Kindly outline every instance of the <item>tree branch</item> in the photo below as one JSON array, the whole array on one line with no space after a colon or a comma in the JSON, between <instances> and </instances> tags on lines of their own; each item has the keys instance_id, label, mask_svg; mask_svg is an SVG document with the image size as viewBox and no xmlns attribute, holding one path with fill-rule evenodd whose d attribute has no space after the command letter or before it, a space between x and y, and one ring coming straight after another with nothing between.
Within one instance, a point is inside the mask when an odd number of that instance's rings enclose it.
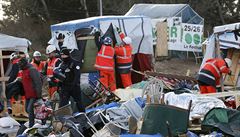
<instances>
[{"instance_id":1,"label":"tree branch","mask_svg":"<svg viewBox=\"0 0 240 137\"><path fill-rule=\"evenodd\" d=\"M222 8L220 4L219 0L216 1L217 4L219 17L220 17L222 24L225 24L225 22L222 11Z\"/></svg>"}]
</instances>

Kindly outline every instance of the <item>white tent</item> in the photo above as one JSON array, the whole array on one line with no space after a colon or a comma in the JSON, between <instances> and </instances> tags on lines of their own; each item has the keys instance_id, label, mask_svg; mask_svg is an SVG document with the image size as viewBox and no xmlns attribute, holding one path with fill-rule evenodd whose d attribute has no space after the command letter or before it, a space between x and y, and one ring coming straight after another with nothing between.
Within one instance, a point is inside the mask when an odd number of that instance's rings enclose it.
<instances>
[{"instance_id":1,"label":"white tent","mask_svg":"<svg viewBox=\"0 0 240 137\"><path fill-rule=\"evenodd\" d=\"M140 53L149 54L153 54L152 29L152 27L150 18L141 16L102 16L100 17L93 17L65 22L53 25L51 25L52 38L49 42L49 44L53 44L54 45L58 48L56 37L59 33L61 33L65 35L63 46L67 47L70 49L77 49L77 45L74 33L77 29L85 28L90 27L94 27L102 31L103 35L107 30L108 28L111 23L116 26L120 28L124 33L132 39L133 50L133 54Z\"/></svg>"},{"instance_id":2,"label":"white tent","mask_svg":"<svg viewBox=\"0 0 240 137\"><path fill-rule=\"evenodd\" d=\"M3 34L0 33L0 50L16 51L20 51L26 53L27 51L28 46L32 44L31 43L28 39L24 38L20 38L16 37Z\"/></svg>"},{"instance_id":3,"label":"white tent","mask_svg":"<svg viewBox=\"0 0 240 137\"><path fill-rule=\"evenodd\" d=\"M187 4L134 4L130 10L124 15L127 16L146 16L150 18L151 18L151 22L153 26L154 31L153 35L154 39L154 44L156 44L156 49L157 53L164 49L172 50L177 51L185 51L202 52L201 45L202 38L203 34L203 29L204 19L199 15ZM162 43L157 45L157 37L155 34L157 34L157 24L161 24L161 30L159 26L159 30L163 31L159 33L164 40L158 40L163 42L160 42ZM166 50L164 56L166 56L167 52ZM164 22L168 22L165 25ZM167 34L167 38L165 38L166 36ZM155 55L158 56L158 54ZM162 48L157 48L160 47Z\"/></svg>"}]
</instances>

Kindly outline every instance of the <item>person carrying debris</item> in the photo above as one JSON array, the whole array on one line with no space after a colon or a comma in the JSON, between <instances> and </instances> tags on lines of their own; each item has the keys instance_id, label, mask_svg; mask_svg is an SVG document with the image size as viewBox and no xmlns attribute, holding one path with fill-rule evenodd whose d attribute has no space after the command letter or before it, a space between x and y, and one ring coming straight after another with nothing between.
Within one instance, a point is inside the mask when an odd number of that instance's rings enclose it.
<instances>
[{"instance_id":1,"label":"person carrying debris","mask_svg":"<svg viewBox=\"0 0 240 137\"><path fill-rule=\"evenodd\" d=\"M76 103L78 111L81 112L85 112L85 108L82 102L81 95L80 78L81 74L80 69L80 62L73 59L72 58L68 49L64 47L61 51L61 55L62 63L55 69L54 70L54 77L58 79L60 82L60 89L61 89L59 94L60 96L60 103L59 107L62 107L68 104L69 104L69 100L71 96L72 97Z\"/></svg>"},{"instance_id":2,"label":"person carrying debris","mask_svg":"<svg viewBox=\"0 0 240 137\"><path fill-rule=\"evenodd\" d=\"M202 68L199 72L197 80L198 82L201 94L212 93L221 92L221 88L220 79L222 75L222 73L226 73L231 75L231 71L230 69L232 62L229 58L222 59L216 58L212 59L208 59L205 63Z\"/></svg>"},{"instance_id":3,"label":"person carrying debris","mask_svg":"<svg viewBox=\"0 0 240 137\"><path fill-rule=\"evenodd\" d=\"M21 82L22 82L25 95L26 101L25 108L27 112L29 115L29 127L32 127L34 124L34 117L35 119L34 112L34 106L33 106L37 99L40 99L42 94L42 83L40 77L40 73L29 63L28 62L26 58L21 58L18 63L19 67L22 71L22 77Z\"/></svg>"},{"instance_id":4,"label":"person carrying debris","mask_svg":"<svg viewBox=\"0 0 240 137\"><path fill-rule=\"evenodd\" d=\"M49 59L48 59L46 64L44 68L44 72L42 72L46 75L47 75L49 86L48 92L49 92L50 97L51 99L53 95L58 89L58 80L56 80L53 76L53 72L54 68L58 66L61 62L62 61L58 58L57 57L56 47L53 45L49 45L46 49L46 54L47 54Z\"/></svg>"},{"instance_id":5,"label":"person carrying debris","mask_svg":"<svg viewBox=\"0 0 240 137\"><path fill-rule=\"evenodd\" d=\"M105 87L110 88L111 91L115 91L116 87L115 77L114 72L114 48L112 46L112 39L109 37L105 37L103 41L103 45L101 45L100 51L98 53L96 58L95 67L98 71L99 69L100 77L100 81Z\"/></svg>"},{"instance_id":6,"label":"person carrying debris","mask_svg":"<svg viewBox=\"0 0 240 137\"><path fill-rule=\"evenodd\" d=\"M128 87L128 86L132 85L131 76L131 70L130 70L132 66L132 47L131 45L132 41L130 37L125 37L123 33L120 36L123 42L123 44L119 46L115 46L115 50L116 60L117 69L121 77L122 84L124 88Z\"/></svg>"},{"instance_id":7,"label":"person carrying debris","mask_svg":"<svg viewBox=\"0 0 240 137\"><path fill-rule=\"evenodd\" d=\"M41 53L39 51L35 51L33 54L33 59L31 63L40 73L42 72L45 65L45 62L43 61L41 61Z\"/></svg>"}]
</instances>

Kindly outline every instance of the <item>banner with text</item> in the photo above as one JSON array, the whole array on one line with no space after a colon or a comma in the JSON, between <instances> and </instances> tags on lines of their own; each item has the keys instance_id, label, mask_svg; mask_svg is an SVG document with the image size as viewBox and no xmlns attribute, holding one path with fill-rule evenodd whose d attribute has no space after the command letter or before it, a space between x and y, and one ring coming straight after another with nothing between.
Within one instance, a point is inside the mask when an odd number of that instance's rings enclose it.
<instances>
[{"instance_id":1,"label":"banner with text","mask_svg":"<svg viewBox=\"0 0 240 137\"><path fill-rule=\"evenodd\" d=\"M202 50L201 48L202 44L201 44L203 40L202 41L203 37L203 25L190 24L182 23L182 29L183 31L182 36L183 34L182 38L182 42L184 45L184 47L183 47L185 51L192 51L201 52Z\"/></svg>"},{"instance_id":2,"label":"banner with text","mask_svg":"<svg viewBox=\"0 0 240 137\"><path fill-rule=\"evenodd\" d=\"M201 47L203 32L203 25L201 25L182 23L182 22L180 17L172 17L174 18L169 18L167 19L168 25L168 49L170 50L185 51L189 51L202 52Z\"/></svg>"}]
</instances>

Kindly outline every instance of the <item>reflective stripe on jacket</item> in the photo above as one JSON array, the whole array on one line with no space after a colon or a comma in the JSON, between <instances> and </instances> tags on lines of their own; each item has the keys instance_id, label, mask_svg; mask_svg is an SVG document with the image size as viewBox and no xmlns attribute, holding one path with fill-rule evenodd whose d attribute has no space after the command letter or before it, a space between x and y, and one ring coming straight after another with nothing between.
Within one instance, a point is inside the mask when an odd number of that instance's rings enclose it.
<instances>
[{"instance_id":1,"label":"reflective stripe on jacket","mask_svg":"<svg viewBox=\"0 0 240 137\"><path fill-rule=\"evenodd\" d=\"M96 60L95 65L96 69L101 70L109 70L113 71L114 69L114 58L113 60L114 54L114 48L113 48L110 46L102 45L102 46L96 57Z\"/></svg>"},{"instance_id":2,"label":"reflective stripe on jacket","mask_svg":"<svg viewBox=\"0 0 240 137\"><path fill-rule=\"evenodd\" d=\"M132 66L132 49L131 45L127 44L128 45L120 46L115 46L115 50L116 60L118 71L121 73L130 71L130 70Z\"/></svg>"},{"instance_id":3,"label":"reflective stripe on jacket","mask_svg":"<svg viewBox=\"0 0 240 137\"><path fill-rule=\"evenodd\" d=\"M203 67L200 71L198 76L198 80L208 85L217 86L221 85L220 84L220 78L223 72L224 73L229 73L230 71L230 70L227 66L225 61L222 59L210 59L208 60L207 60Z\"/></svg>"},{"instance_id":4,"label":"reflective stripe on jacket","mask_svg":"<svg viewBox=\"0 0 240 137\"><path fill-rule=\"evenodd\" d=\"M48 78L53 77L53 71L55 67L56 62L60 59L57 58L52 58L54 59L48 60L47 65L47 76L50 77Z\"/></svg>"}]
</instances>

